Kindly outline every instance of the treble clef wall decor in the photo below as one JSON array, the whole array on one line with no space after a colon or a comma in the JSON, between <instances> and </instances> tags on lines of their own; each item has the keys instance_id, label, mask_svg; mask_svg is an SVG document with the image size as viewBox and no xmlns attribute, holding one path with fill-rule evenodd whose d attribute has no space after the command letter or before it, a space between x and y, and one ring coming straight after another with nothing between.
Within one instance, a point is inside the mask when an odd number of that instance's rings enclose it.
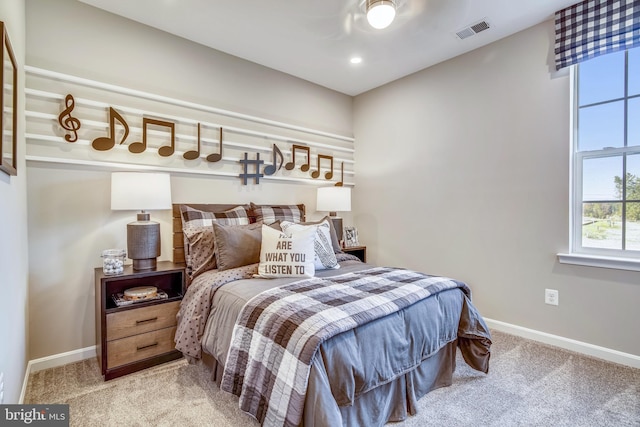
<instances>
[{"instance_id":1,"label":"treble clef wall decor","mask_svg":"<svg viewBox=\"0 0 640 427\"><path fill-rule=\"evenodd\" d=\"M80 120L72 116L71 113L75 106L75 102L73 97L71 94L67 94L65 100L65 108L60 114L58 118L59 123L63 128L72 134L66 134L64 137L66 141L72 143L78 141L78 131L81 126Z\"/></svg>"}]
</instances>

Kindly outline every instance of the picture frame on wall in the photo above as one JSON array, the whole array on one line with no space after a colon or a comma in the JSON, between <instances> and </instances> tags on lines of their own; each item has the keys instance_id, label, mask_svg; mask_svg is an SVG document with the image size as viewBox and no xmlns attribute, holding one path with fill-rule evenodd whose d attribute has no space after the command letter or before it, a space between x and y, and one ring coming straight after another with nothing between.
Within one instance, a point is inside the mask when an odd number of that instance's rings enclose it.
<instances>
[{"instance_id":1,"label":"picture frame on wall","mask_svg":"<svg viewBox=\"0 0 640 427\"><path fill-rule=\"evenodd\" d=\"M359 246L357 229L352 226L348 226L350 227L344 227L344 236L345 246L348 247L352 247Z\"/></svg>"},{"instance_id":2,"label":"picture frame on wall","mask_svg":"<svg viewBox=\"0 0 640 427\"><path fill-rule=\"evenodd\" d=\"M3 64L0 72L0 80L2 83L2 89L0 92L0 103L2 110L0 117L0 171L10 175L17 175L17 76L17 64L9 38L7 29L5 23L0 20L0 35L2 39L2 50L0 56L0 62Z\"/></svg>"}]
</instances>

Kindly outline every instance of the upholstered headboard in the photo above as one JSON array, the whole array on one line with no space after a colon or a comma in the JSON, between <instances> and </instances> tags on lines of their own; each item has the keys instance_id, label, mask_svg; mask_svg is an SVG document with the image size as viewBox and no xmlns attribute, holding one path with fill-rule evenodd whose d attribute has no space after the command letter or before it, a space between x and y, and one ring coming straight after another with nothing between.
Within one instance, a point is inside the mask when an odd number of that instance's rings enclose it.
<instances>
[{"instance_id":1,"label":"upholstered headboard","mask_svg":"<svg viewBox=\"0 0 640 427\"><path fill-rule=\"evenodd\" d=\"M172 215L173 245L173 259L174 263L185 264L185 260L184 239L182 229L182 220L180 206L184 204L173 204ZM255 212L251 209L249 204L185 204L189 207L203 211L216 213L223 212L238 206L243 206L247 207L248 215L250 219L250 222L255 222L256 218ZM305 205L297 205L302 212L302 220L305 220ZM274 207L286 207L286 205L259 205L257 206Z\"/></svg>"}]
</instances>

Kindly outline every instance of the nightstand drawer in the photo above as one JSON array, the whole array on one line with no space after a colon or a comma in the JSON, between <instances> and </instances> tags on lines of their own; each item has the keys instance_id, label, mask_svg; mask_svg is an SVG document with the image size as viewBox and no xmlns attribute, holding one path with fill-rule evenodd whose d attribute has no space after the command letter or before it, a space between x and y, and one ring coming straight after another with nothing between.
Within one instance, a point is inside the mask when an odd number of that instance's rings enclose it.
<instances>
[{"instance_id":1,"label":"nightstand drawer","mask_svg":"<svg viewBox=\"0 0 640 427\"><path fill-rule=\"evenodd\" d=\"M110 313L106 315L106 340L110 341L177 325L176 316L179 309L180 301L175 301L170 303L154 305L146 307Z\"/></svg>"},{"instance_id":2,"label":"nightstand drawer","mask_svg":"<svg viewBox=\"0 0 640 427\"><path fill-rule=\"evenodd\" d=\"M176 326L166 328L125 338L107 342L107 369L127 364L165 353L175 349L174 337L176 330Z\"/></svg>"}]
</instances>

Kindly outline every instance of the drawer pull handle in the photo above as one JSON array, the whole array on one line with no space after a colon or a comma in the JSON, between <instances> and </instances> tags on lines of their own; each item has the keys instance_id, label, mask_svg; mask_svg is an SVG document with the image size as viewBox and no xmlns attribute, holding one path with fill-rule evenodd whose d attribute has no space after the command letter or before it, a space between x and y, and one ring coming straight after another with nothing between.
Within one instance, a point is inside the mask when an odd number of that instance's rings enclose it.
<instances>
[{"instance_id":1,"label":"drawer pull handle","mask_svg":"<svg viewBox=\"0 0 640 427\"><path fill-rule=\"evenodd\" d=\"M136 321L136 325L137 325L149 322L156 321L158 319L157 315L156 317L143 320L138 320Z\"/></svg>"},{"instance_id":2,"label":"drawer pull handle","mask_svg":"<svg viewBox=\"0 0 640 427\"><path fill-rule=\"evenodd\" d=\"M155 343L148 345L140 347L137 347L137 351L139 351L147 349L153 347L158 346L158 344L160 343L156 342Z\"/></svg>"}]
</instances>

